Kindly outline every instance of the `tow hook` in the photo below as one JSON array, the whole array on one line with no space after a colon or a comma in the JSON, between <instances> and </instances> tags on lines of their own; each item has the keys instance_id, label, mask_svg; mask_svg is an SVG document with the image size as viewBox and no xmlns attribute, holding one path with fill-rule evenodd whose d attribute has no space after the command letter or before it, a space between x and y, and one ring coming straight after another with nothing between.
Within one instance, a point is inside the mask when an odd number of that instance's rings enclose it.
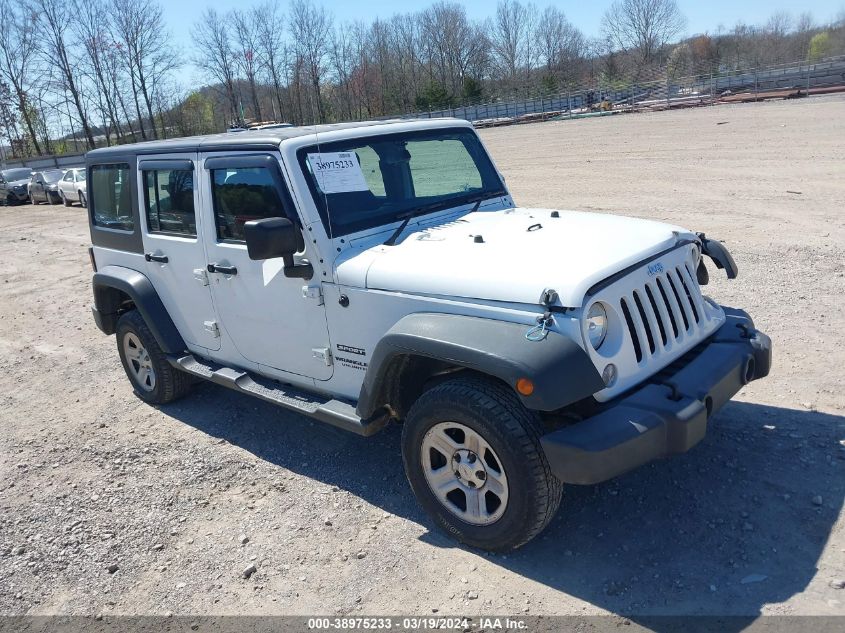
<instances>
[{"instance_id":1,"label":"tow hook","mask_svg":"<svg viewBox=\"0 0 845 633\"><path fill-rule=\"evenodd\" d=\"M525 338L530 341L535 342L540 341L546 338L548 331L548 329L553 323L552 315L550 311L546 311L543 315L537 318L537 325L528 330L525 335Z\"/></svg>"}]
</instances>

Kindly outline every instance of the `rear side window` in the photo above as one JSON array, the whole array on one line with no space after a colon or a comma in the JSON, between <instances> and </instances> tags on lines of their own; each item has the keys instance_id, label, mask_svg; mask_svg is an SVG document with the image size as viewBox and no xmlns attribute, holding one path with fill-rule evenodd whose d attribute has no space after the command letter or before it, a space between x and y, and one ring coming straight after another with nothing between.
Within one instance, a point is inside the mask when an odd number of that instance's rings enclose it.
<instances>
[{"instance_id":1,"label":"rear side window","mask_svg":"<svg viewBox=\"0 0 845 633\"><path fill-rule=\"evenodd\" d=\"M91 167L92 180L89 195L93 223L99 227L130 231L134 230L131 198L130 169L128 164L124 163L119 164L95 165Z\"/></svg>"},{"instance_id":2,"label":"rear side window","mask_svg":"<svg viewBox=\"0 0 845 633\"><path fill-rule=\"evenodd\" d=\"M282 202L269 170L263 167L212 169L212 196L218 240L244 241L243 225L247 221L272 217L281 217L285 215Z\"/></svg>"},{"instance_id":3,"label":"rear side window","mask_svg":"<svg viewBox=\"0 0 845 633\"><path fill-rule=\"evenodd\" d=\"M196 225L194 201L193 170L150 170L144 172L145 208L149 233L165 233L196 237Z\"/></svg>"}]
</instances>

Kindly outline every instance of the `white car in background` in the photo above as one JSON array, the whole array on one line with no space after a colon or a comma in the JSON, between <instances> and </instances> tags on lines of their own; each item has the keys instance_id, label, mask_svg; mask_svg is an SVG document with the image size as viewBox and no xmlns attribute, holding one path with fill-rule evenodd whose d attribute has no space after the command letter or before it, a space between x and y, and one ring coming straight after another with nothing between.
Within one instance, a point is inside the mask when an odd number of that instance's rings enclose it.
<instances>
[{"instance_id":1,"label":"white car in background","mask_svg":"<svg viewBox=\"0 0 845 633\"><path fill-rule=\"evenodd\" d=\"M71 168L67 170L62 178L58 183L58 190L62 203L66 206L71 206L72 202L77 202L83 207L87 207L87 194L86 171L83 166L78 168Z\"/></svg>"}]
</instances>

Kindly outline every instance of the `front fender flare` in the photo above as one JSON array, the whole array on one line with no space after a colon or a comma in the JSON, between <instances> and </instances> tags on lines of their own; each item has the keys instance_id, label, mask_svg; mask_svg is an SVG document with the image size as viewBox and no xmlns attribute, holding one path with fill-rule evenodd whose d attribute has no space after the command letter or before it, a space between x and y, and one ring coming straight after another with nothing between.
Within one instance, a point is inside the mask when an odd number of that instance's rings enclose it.
<instances>
[{"instance_id":1,"label":"front fender flare","mask_svg":"<svg viewBox=\"0 0 845 633\"><path fill-rule=\"evenodd\" d=\"M450 365L466 368L497 378L514 389L517 379L524 377L533 381L535 388L531 396L523 396L515 391L527 408L539 411L554 411L591 395L604 388L603 380L585 351L570 338L551 330L542 341L529 341L524 336L532 326L484 318L438 313L418 313L402 317L381 339L373 351L359 396L357 412L365 420L387 404L394 384L398 379L390 370L394 360L402 356L417 356L442 361Z\"/></svg>"},{"instance_id":2,"label":"front fender flare","mask_svg":"<svg viewBox=\"0 0 845 633\"><path fill-rule=\"evenodd\" d=\"M164 352L171 354L183 351L188 348L148 277L137 271L120 266L111 265L104 267L93 275L94 310L98 325L107 334L114 333L121 306L121 292L129 297L141 315Z\"/></svg>"}]
</instances>

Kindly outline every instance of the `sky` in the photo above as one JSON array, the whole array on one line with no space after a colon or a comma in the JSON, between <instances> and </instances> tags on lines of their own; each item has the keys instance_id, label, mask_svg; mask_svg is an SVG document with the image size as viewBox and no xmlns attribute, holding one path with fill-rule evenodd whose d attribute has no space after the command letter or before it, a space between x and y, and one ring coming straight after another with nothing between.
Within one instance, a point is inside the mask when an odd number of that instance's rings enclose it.
<instances>
[{"instance_id":1,"label":"sky","mask_svg":"<svg viewBox=\"0 0 845 633\"><path fill-rule=\"evenodd\" d=\"M805 0L801 1L769 0L677 0L688 21L687 35L707 32L714 33L721 26L728 30L740 21L750 24L762 24L775 12L786 11L795 16L808 10L818 23L830 21L841 11L845 11L845 0ZM191 28L206 6L212 5L220 13L236 8L243 10L261 2L257 0L214 0L213 5L206 0L164 0L163 5L166 20L175 43L186 60L191 54ZM388 18L395 13L416 11L431 6L433 0L365 0L356 2L349 0L314 0L323 5L340 23L358 20L371 21L377 17ZM571 22L589 37L599 36L602 15L612 2L608 0L533 0L541 8L551 3L563 10ZM474 19L482 19L495 14L496 0L465 0L459 3L464 5L469 16ZM202 85L204 81L195 68L187 64L179 74L184 85ZM285 0L281 0L282 7L287 6Z\"/></svg>"}]
</instances>

